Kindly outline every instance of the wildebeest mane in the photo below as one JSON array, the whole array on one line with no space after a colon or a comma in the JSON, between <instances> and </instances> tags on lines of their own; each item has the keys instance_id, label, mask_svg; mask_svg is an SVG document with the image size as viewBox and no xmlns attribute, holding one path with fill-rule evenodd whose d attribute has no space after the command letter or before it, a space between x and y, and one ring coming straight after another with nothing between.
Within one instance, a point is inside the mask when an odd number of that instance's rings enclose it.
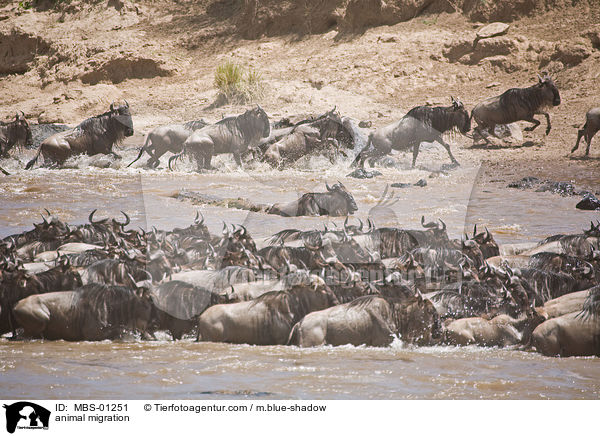
<instances>
[{"instance_id":1,"label":"wildebeest mane","mask_svg":"<svg viewBox=\"0 0 600 436\"><path fill-rule=\"evenodd\" d=\"M103 328L112 328L120 326L127 326L136 319L134 315L136 305L139 303L140 299L135 290L121 286L113 286L94 283L95 284L86 285L79 289L79 321L83 323L90 314L98 321Z\"/></svg>"},{"instance_id":2,"label":"wildebeest mane","mask_svg":"<svg viewBox=\"0 0 600 436\"><path fill-rule=\"evenodd\" d=\"M589 290L589 293L584 302L582 310L577 316L580 317L584 320L591 318L596 319L600 318L600 286L595 286Z\"/></svg>"},{"instance_id":3,"label":"wildebeest mane","mask_svg":"<svg viewBox=\"0 0 600 436\"><path fill-rule=\"evenodd\" d=\"M83 121L77 126L74 129L73 135L78 136L83 136L88 137L90 141L96 140L99 138L105 138L106 143L113 144L120 143L125 137L123 129L116 129L113 123L110 123L111 119L111 110L102 114L91 117Z\"/></svg>"},{"instance_id":4,"label":"wildebeest mane","mask_svg":"<svg viewBox=\"0 0 600 436\"><path fill-rule=\"evenodd\" d=\"M201 119L202 120L197 120L189 121L183 124L184 128L191 131L197 130L202 128L208 125L208 124L205 120Z\"/></svg>"},{"instance_id":5,"label":"wildebeest mane","mask_svg":"<svg viewBox=\"0 0 600 436\"><path fill-rule=\"evenodd\" d=\"M526 109L528 113L534 113L544 106L551 106L552 102L545 100L540 84L536 84L526 88L513 88L509 89L499 96L499 100L500 106L505 110L507 115L512 119L519 119L522 111Z\"/></svg>"},{"instance_id":6,"label":"wildebeest mane","mask_svg":"<svg viewBox=\"0 0 600 436\"><path fill-rule=\"evenodd\" d=\"M453 106L443 107L417 106L409 111L405 116L417 119L441 134L449 131L460 132L460 128L464 126L458 126L458 119L456 115L461 112L455 111Z\"/></svg>"},{"instance_id":7,"label":"wildebeest mane","mask_svg":"<svg viewBox=\"0 0 600 436\"><path fill-rule=\"evenodd\" d=\"M301 286L297 286L285 291L270 291L252 300L250 307L253 307L258 304L264 304L269 308L271 312L278 315L288 313L292 314L292 324L297 322L310 312L310 308L309 303L306 297L306 293L315 291Z\"/></svg>"}]
</instances>

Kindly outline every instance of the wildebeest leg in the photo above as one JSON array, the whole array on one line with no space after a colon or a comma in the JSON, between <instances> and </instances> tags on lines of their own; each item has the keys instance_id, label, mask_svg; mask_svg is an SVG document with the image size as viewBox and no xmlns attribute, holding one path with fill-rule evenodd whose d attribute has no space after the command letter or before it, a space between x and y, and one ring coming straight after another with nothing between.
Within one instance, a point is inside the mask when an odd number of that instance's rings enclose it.
<instances>
[{"instance_id":1,"label":"wildebeest leg","mask_svg":"<svg viewBox=\"0 0 600 436\"><path fill-rule=\"evenodd\" d=\"M575 146L572 148L571 153L575 152L578 149L581 138L583 137L585 133L584 129L579 129L578 132L577 140ZM589 146L588 144L588 148L589 150Z\"/></svg>"},{"instance_id":2,"label":"wildebeest leg","mask_svg":"<svg viewBox=\"0 0 600 436\"><path fill-rule=\"evenodd\" d=\"M460 165L451 152L450 145L445 142L440 136L437 141L441 143L441 144L447 151L452 162L453 163L457 165Z\"/></svg>"},{"instance_id":3,"label":"wildebeest leg","mask_svg":"<svg viewBox=\"0 0 600 436\"><path fill-rule=\"evenodd\" d=\"M474 131L473 138L475 144L475 134L477 134L485 141L486 145L490 145L492 143L489 139L489 135L484 135L484 130L485 129L480 126L474 127ZM493 134L495 125L490 128L485 128L488 130L488 134Z\"/></svg>"},{"instance_id":4,"label":"wildebeest leg","mask_svg":"<svg viewBox=\"0 0 600 436\"><path fill-rule=\"evenodd\" d=\"M585 137L587 144L585 155L586 156L590 155L589 154L589 153L591 142L593 135L590 135L586 134Z\"/></svg>"},{"instance_id":5,"label":"wildebeest leg","mask_svg":"<svg viewBox=\"0 0 600 436\"><path fill-rule=\"evenodd\" d=\"M540 121L539 121L532 116L531 115L530 119L525 119L524 121L530 122L534 124L535 125L527 127L523 130L528 131L532 131L537 127L540 125Z\"/></svg>"},{"instance_id":6,"label":"wildebeest leg","mask_svg":"<svg viewBox=\"0 0 600 436\"><path fill-rule=\"evenodd\" d=\"M542 112L541 114L545 115L547 123L546 135L548 135L550 133L551 129L551 123L549 114L546 112Z\"/></svg>"},{"instance_id":7,"label":"wildebeest leg","mask_svg":"<svg viewBox=\"0 0 600 436\"><path fill-rule=\"evenodd\" d=\"M420 145L420 141L418 141L413 144L413 151L412 168L416 167L415 166L416 160L419 153Z\"/></svg>"},{"instance_id":8,"label":"wildebeest leg","mask_svg":"<svg viewBox=\"0 0 600 436\"><path fill-rule=\"evenodd\" d=\"M239 153L233 153L233 157L236 163L240 168L242 167L241 156Z\"/></svg>"}]
</instances>

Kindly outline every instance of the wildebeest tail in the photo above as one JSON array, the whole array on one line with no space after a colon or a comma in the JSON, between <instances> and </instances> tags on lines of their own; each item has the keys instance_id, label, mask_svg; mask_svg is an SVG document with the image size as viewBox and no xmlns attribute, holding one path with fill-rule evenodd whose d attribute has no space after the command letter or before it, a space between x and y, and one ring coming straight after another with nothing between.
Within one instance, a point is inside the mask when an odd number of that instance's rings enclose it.
<instances>
[{"instance_id":1,"label":"wildebeest tail","mask_svg":"<svg viewBox=\"0 0 600 436\"><path fill-rule=\"evenodd\" d=\"M138 160L140 159L143 154L147 149L148 144L150 140L150 134L148 134L146 138L145 142L138 155L128 166L127 164L127 168L129 167Z\"/></svg>"},{"instance_id":2,"label":"wildebeest tail","mask_svg":"<svg viewBox=\"0 0 600 436\"><path fill-rule=\"evenodd\" d=\"M360 161L363 155L363 153L371 147L372 143L372 133L370 133L368 139L366 146L359 152L354 160L351 165L353 167L357 165Z\"/></svg>"},{"instance_id":3,"label":"wildebeest tail","mask_svg":"<svg viewBox=\"0 0 600 436\"><path fill-rule=\"evenodd\" d=\"M286 345L296 345L296 346L300 345L300 339L299 335L300 335L299 331L300 327L299 328L300 324L298 321L293 327L288 338Z\"/></svg>"},{"instance_id":4,"label":"wildebeest tail","mask_svg":"<svg viewBox=\"0 0 600 436\"><path fill-rule=\"evenodd\" d=\"M33 166L37 161L41 153L43 143L38 149L38 150L34 158L27 163L25 169L28 170L32 168Z\"/></svg>"}]
</instances>

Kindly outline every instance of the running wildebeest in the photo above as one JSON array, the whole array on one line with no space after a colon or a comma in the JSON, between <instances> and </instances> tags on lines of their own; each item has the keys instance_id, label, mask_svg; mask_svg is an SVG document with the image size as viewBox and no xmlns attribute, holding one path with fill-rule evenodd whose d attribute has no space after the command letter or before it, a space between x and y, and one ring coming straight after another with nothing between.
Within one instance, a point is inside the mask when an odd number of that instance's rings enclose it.
<instances>
[{"instance_id":1,"label":"running wildebeest","mask_svg":"<svg viewBox=\"0 0 600 436\"><path fill-rule=\"evenodd\" d=\"M172 124L157 127L148 133L144 144L135 160L130 163L127 167L129 167L139 159L140 159L144 152L148 153L150 159L146 165L155 169L160 163L159 158L167 152L176 153L180 153L183 149L183 145L186 140L194 131L204 127L209 124L203 120L197 120L188 122L184 124Z\"/></svg>"},{"instance_id":2,"label":"running wildebeest","mask_svg":"<svg viewBox=\"0 0 600 436\"><path fill-rule=\"evenodd\" d=\"M270 135L270 125L268 117L264 110L258 106L238 116L225 118L217 123L195 131L185 141L182 152L168 159L170 170L172 162L188 152L195 158L199 171L203 169L214 169L211 165L212 155L219 154L232 153L237 164L241 167L241 154L257 146L259 140Z\"/></svg>"},{"instance_id":3,"label":"running wildebeest","mask_svg":"<svg viewBox=\"0 0 600 436\"><path fill-rule=\"evenodd\" d=\"M116 157L121 158L112 149L113 145L119 143L126 137L132 136L134 132L133 125L128 102L124 105L116 106L113 102L110 106L110 111L87 119L74 128L51 136L42 142L35 157L27 163L26 169L32 168L41 154L47 159L58 163L62 163L73 155L82 154L94 155L99 154L110 154Z\"/></svg>"},{"instance_id":4,"label":"running wildebeest","mask_svg":"<svg viewBox=\"0 0 600 436\"><path fill-rule=\"evenodd\" d=\"M582 129L578 130L578 134L576 144L571 151L571 153L575 152L578 149L581 138L584 137L587 144L585 155L588 156L592 138L600 129L600 107L596 107L589 110L586 114L586 122Z\"/></svg>"},{"instance_id":5,"label":"running wildebeest","mask_svg":"<svg viewBox=\"0 0 600 436\"><path fill-rule=\"evenodd\" d=\"M20 113L16 113L14 121L7 123L0 122L0 157L7 157L10 150L15 146L23 146L32 144L32 132L22 110Z\"/></svg>"},{"instance_id":6,"label":"running wildebeest","mask_svg":"<svg viewBox=\"0 0 600 436\"><path fill-rule=\"evenodd\" d=\"M489 144L489 138L482 133L487 129L490 134L495 136L494 130L496 125L512 123L518 121L527 121L534 124L524 129L528 131L534 130L541 122L534 118L535 114L545 115L547 122L546 136L551 131L551 123L547 108L560 105L561 101L557 87L549 76L542 77L538 75L538 83L527 88L513 88L509 89L499 96L491 97L478 104L472 109L471 117L478 123L473 132L480 135Z\"/></svg>"},{"instance_id":7,"label":"running wildebeest","mask_svg":"<svg viewBox=\"0 0 600 436\"><path fill-rule=\"evenodd\" d=\"M323 215L336 216L343 216L354 213L358 208L352 195L345 187L340 181L331 187L326 183L327 193L307 193L303 195L297 200L287 203L276 203L266 210L267 213L279 215L287 217L298 216L319 216Z\"/></svg>"},{"instance_id":8,"label":"running wildebeest","mask_svg":"<svg viewBox=\"0 0 600 436\"><path fill-rule=\"evenodd\" d=\"M469 115L462 102L452 97L452 106L446 107L438 107L418 106L412 109L400 120L375 130L370 135L366 146L357 156L353 164L359 164L362 168L367 158L371 164L375 158L384 156L390 153L392 149L402 151L413 150L412 168L415 166L421 142L438 142L446 149L452 162L458 164L451 152L450 145L443 140L442 135L447 132L455 129L464 134L470 130L471 124Z\"/></svg>"}]
</instances>

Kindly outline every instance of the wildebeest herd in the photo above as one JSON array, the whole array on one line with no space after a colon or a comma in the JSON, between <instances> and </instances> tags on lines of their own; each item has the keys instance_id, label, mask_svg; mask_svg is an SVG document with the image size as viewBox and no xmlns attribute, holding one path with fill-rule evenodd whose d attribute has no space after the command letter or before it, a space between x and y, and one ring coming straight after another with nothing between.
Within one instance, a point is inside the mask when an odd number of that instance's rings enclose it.
<instances>
[{"instance_id":1,"label":"wildebeest herd","mask_svg":"<svg viewBox=\"0 0 600 436\"><path fill-rule=\"evenodd\" d=\"M418 106L412 109L400 120L371 132L363 145L358 139L359 131L350 118L340 116L335 109L321 116L292 123L285 119L271 125L265 111L258 106L238 116L227 117L212 125L203 120L157 127L148 134L138 156L128 167L147 153L151 157L146 166L156 168L160 163L160 157L169 151L174 154L169 160L169 169L180 156L187 155L196 160L198 170L212 169L211 160L214 155L232 153L237 165L242 165L242 156L247 155L281 169L308 154L324 154L332 160L340 154L348 156L347 150L358 150L354 162L362 167L367 159L371 163L394 150L413 152L412 164L414 168L421 142L437 142L444 146L453 164L458 164L442 135L453 130L467 136L473 119L477 122L472 139L482 138L489 144L489 137L496 135L495 126L526 120L534 124L524 130L534 130L540 123L533 115L545 115L547 123L546 134L552 129L547 109L562 103L558 90L551 77L539 77L538 83L526 88L511 88L499 96L488 98L474 107L470 115L460 100L452 98L452 105L448 107ZM71 156L79 154L111 154L118 157L112 148L126 137L133 135L133 123L128 104L119 106L112 104L108 112L85 120L74 128L48 137L42 142L36 155L25 167L32 168L41 154L48 164L61 164ZM13 146L31 143L31 131L22 113L17 115L14 122L0 125L0 156L5 156ZM587 141L586 156L588 155L592 138L600 128L600 108L593 108L587 112L585 125L578 133L577 142L571 153L576 150L582 137Z\"/></svg>"},{"instance_id":2,"label":"wildebeest herd","mask_svg":"<svg viewBox=\"0 0 600 436\"><path fill-rule=\"evenodd\" d=\"M266 241L255 241L245 226L224 224L220 234L211 234L200 213L190 226L169 231L127 229L130 219L97 219L93 210L85 224L66 224L47 210L32 230L6 237L0 243L0 334L12 333L12 339L33 338L76 340L119 339L125 332L137 332L142 339L152 339L157 331L168 331L174 339L195 335L198 340L246 344L311 346L344 344L386 346L396 338L416 346L440 344L532 347L547 355L600 355L600 222L576 235L553 235L538 243L499 246L488 229L451 240L442 221L427 222L423 216L420 229L377 227L373 221L350 224L347 218L341 227L310 230L285 229Z\"/></svg>"}]
</instances>

